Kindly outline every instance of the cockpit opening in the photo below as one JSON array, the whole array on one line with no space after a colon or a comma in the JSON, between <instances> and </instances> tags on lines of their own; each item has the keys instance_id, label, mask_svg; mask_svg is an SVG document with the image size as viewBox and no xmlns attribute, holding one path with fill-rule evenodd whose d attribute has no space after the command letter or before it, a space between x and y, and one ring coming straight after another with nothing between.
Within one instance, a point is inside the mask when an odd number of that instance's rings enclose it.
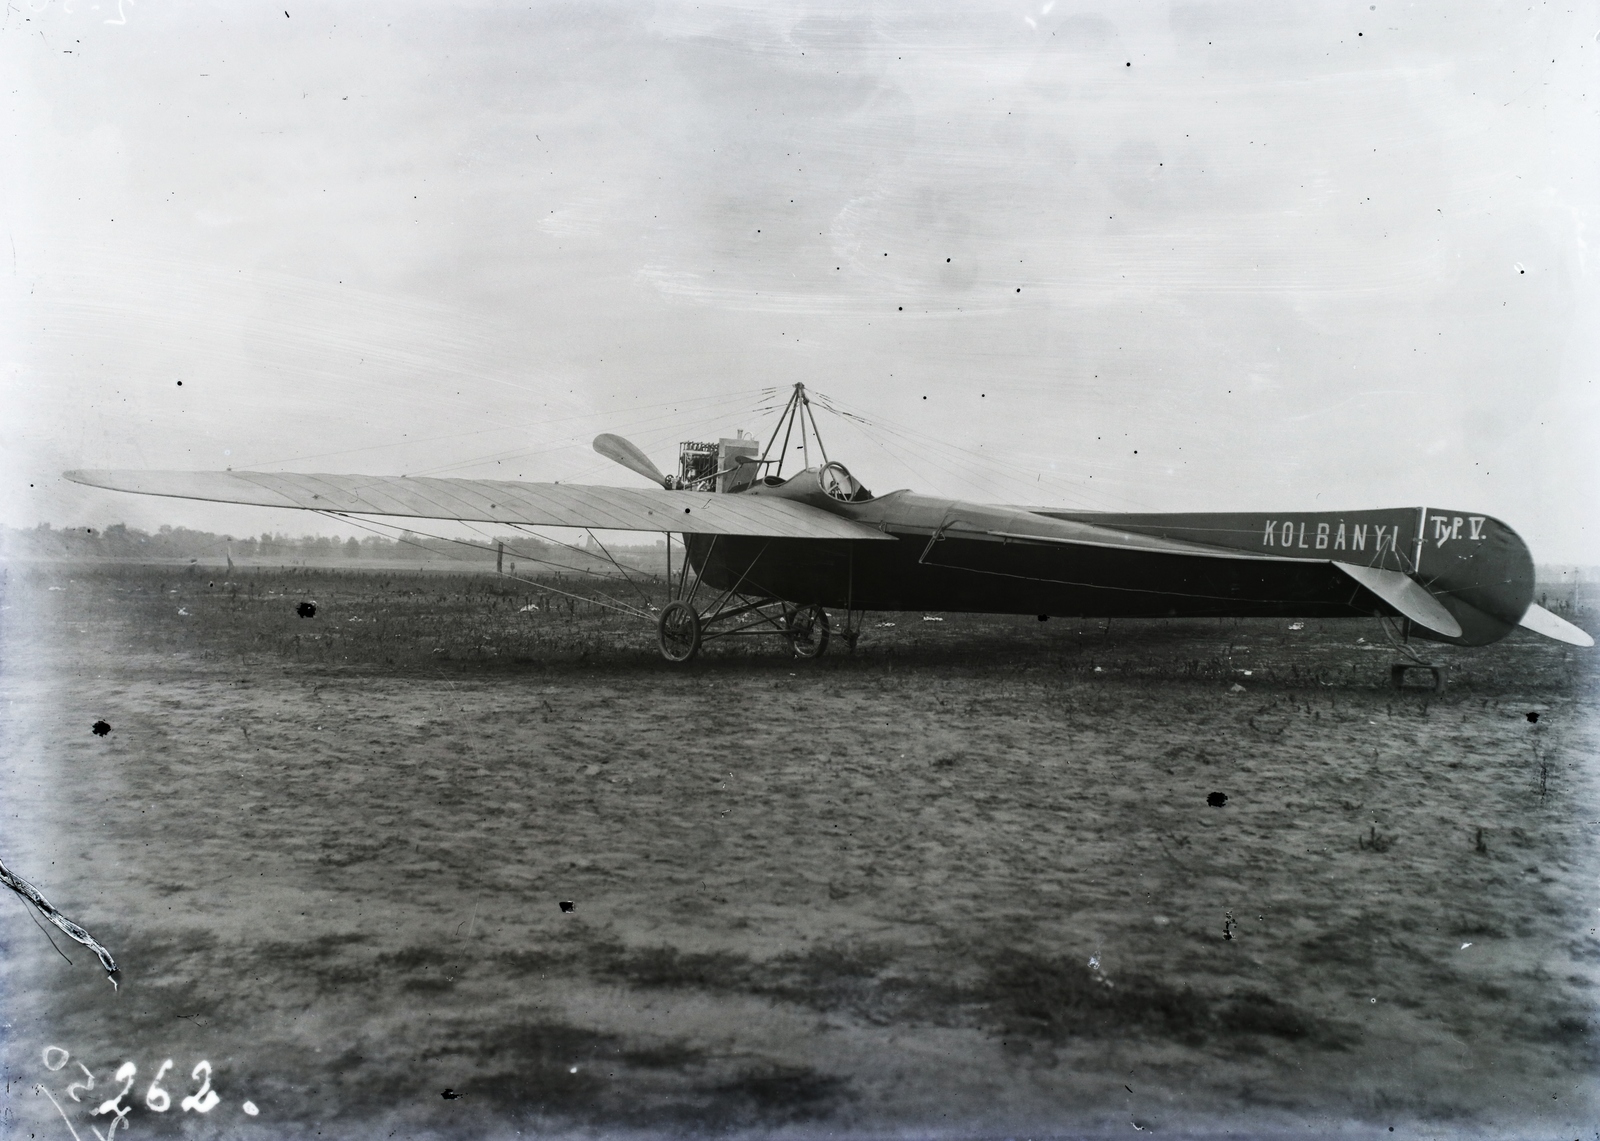
<instances>
[{"instance_id":1,"label":"cockpit opening","mask_svg":"<svg viewBox=\"0 0 1600 1141\"><path fill-rule=\"evenodd\" d=\"M872 499L872 494L854 477L842 463L835 461L824 464L818 471L817 477L823 492L831 498L844 502L860 502Z\"/></svg>"},{"instance_id":2,"label":"cockpit opening","mask_svg":"<svg viewBox=\"0 0 1600 1141\"><path fill-rule=\"evenodd\" d=\"M808 467L790 477L765 476L761 481L764 486L773 488L792 484L801 489L812 480L828 497L844 502L865 502L874 498L873 494L856 479L841 462L834 461L821 466Z\"/></svg>"}]
</instances>

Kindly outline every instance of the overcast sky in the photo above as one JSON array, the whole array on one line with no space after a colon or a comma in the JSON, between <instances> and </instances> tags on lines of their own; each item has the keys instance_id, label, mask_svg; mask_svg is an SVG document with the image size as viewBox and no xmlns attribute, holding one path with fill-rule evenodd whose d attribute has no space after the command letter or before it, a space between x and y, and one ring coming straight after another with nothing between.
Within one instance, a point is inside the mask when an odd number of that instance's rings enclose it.
<instances>
[{"instance_id":1,"label":"overcast sky","mask_svg":"<svg viewBox=\"0 0 1600 1141\"><path fill-rule=\"evenodd\" d=\"M877 491L904 486L966 498L1121 510L1326 509L1424 504L1489 512L1518 528L1541 561L1600 563L1597 366L1600 362L1600 95L1596 7L1317 3L665 4L195 4L137 0L12 0L0 39L8 111L0 167L4 229L0 523L187 524L231 532L340 530L312 515L119 496L64 484L61 470L87 466L402 473L642 484L589 450L598 431L627 434L668 468L678 440L771 429L763 390L803 381L872 425L818 415L833 454Z\"/></svg>"}]
</instances>

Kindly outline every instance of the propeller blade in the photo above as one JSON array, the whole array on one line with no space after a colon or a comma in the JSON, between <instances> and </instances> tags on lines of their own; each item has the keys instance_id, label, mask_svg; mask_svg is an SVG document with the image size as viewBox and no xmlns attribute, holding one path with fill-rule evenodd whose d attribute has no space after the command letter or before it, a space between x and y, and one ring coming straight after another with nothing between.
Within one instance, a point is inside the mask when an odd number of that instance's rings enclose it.
<instances>
[{"instance_id":1,"label":"propeller blade","mask_svg":"<svg viewBox=\"0 0 1600 1141\"><path fill-rule=\"evenodd\" d=\"M663 485L666 477L639 448L625 438L607 432L596 437L593 442L594 449L600 454L650 480L659 487Z\"/></svg>"},{"instance_id":2,"label":"propeller blade","mask_svg":"<svg viewBox=\"0 0 1600 1141\"><path fill-rule=\"evenodd\" d=\"M1586 632L1547 610L1537 604L1531 604L1519 624L1523 627L1556 640L1585 648L1594 646L1594 639Z\"/></svg>"}]
</instances>

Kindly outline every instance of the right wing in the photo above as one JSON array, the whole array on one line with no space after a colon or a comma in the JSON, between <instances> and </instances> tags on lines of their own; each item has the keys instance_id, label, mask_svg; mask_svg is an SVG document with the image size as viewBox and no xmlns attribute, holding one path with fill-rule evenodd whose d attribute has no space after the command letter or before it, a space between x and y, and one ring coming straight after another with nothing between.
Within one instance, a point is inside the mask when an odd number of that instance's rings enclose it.
<instances>
[{"instance_id":1,"label":"right wing","mask_svg":"<svg viewBox=\"0 0 1600 1141\"><path fill-rule=\"evenodd\" d=\"M124 492L198 500L365 515L394 516L490 523L777 538L887 540L892 538L873 527L844 519L813 506L779 498L614 487L437 478L243 472L79 471L64 473L72 482Z\"/></svg>"}]
</instances>

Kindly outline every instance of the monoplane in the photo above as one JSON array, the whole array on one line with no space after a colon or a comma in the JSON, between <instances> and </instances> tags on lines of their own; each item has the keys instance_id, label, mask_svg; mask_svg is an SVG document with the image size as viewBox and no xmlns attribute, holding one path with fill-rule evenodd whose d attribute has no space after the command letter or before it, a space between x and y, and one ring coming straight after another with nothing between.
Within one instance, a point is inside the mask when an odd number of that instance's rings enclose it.
<instances>
[{"instance_id":1,"label":"monoplane","mask_svg":"<svg viewBox=\"0 0 1600 1141\"><path fill-rule=\"evenodd\" d=\"M599 435L594 448L655 485L651 489L464 479L248 472L71 471L68 480L130 493L317 511L343 517L411 517L477 523L665 533L669 600L655 612L628 607L655 622L663 657L687 663L713 638L765 634L782 638L800 658L824 654L836 615L853 650L867 612L936 611L1107 618L1381 618L1397 624L1403 637L1466 646L1493 644L1519 626L1572 645L1593 646L1589 634L1534 602L1534 565L1526 544L1507 524L1485 514L1432 507L1326 512L1120 514L973 503L898 490L875 495L825 450L805 386L796 384L764 449L752 438L683 443L676 475L665 475L637 446L614 434ZM785 478L783 465L793 451L802 451L805 467ZM673 536L683 554L673 571Z\"/></svg>"}]
</instances>

